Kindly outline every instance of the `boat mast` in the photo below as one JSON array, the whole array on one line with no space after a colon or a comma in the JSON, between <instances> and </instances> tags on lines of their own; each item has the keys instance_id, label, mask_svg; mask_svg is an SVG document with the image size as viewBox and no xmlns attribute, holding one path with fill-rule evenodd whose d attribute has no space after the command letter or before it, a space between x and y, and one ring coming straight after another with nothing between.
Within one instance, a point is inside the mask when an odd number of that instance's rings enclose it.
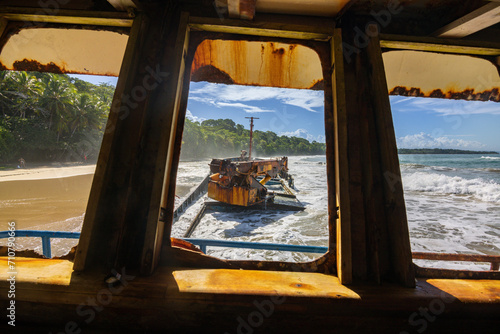
<instances>
[{"instance_id":1,"label":"boat mast","mask_svg":"<svg viewBox=\"0 0 500 334\"><path fill-rule=\"evenodd\" d=\"M256 117L244 117L250 119L250 134L249 151L249 155L248 159L251 160L252 151L252 147L253 129L253 124L254 126L253 120L256 119L260 119Z\"/></svg>"}]
</instances>

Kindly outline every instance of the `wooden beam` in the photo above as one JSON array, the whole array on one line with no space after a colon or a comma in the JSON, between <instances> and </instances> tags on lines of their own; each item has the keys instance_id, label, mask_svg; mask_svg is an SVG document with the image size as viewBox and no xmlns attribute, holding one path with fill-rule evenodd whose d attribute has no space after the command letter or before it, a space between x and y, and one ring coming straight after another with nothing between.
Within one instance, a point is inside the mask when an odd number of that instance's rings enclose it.
<instances>
[{"instance_id":1,"label":"wooden beam","mask_svg":"<svg viewBox=\"0 0 500 334\"><path fill-rule=\"evenodd\" d=\"M5 7L0 9L0 17L11 21L35 22L69 24L90 25L122 27L132 27L133 19L126 13L125 13L90 11L70 10L58 10L56 15L51 15L49 11L45 13L41 9L21 8Z\"/></svg>"},{"instance_id":2,"label":"wooden beam","mask_svg":"<svg viewBox=\"0 0 500 334\"><path fill-rule=\"evenodd\" d=\"M348 147L347 118L346 92L345 87L344 65L341 29L335 29L331 43L332 47L332 51L333 71L332 76L334 108L335 155L336 189L337 202L339 206L339 217L337 221L336 237L337 243L336 253L337 255L337 272L339 279L342 284L348 284L352 282L352 263L351 240L351 212L349 190L349 180Z\"/></svg>"},{"instance_id":3,"label":"wooden beam","mask_svg":"<svg viewBox=\"0 0 500 334\"><path fill-rule=\"evenodd\" d=\"M462 38L489 27L500 22L500 3L491 2L450 23L434 32L432 35L437 37L454 38Z\"/></svg>"},{"instance_id":4,"label":"wooden beam","mask_svg":"<svg viewBox=\"0 0 500 334\"><path fill-rule=\"evenodd\" d=\"M169 67L172 76L168 79L171 83L168 91L162 94L151 108L155 110L159 110L164 109L165 117L163 121L165 128L160 132L162 137L159 141L153 184L153 191L150 202L150 206L145 236L145 241L141 258L141 272L144 274L151 274L157 265L161 249L164 229L164 224L171 224L171 221L161 222L159 218L162 204L169 205L163 201L168 195L168 190L172 190L169 186L171 182L176 182L171 179L174 151L174 147L176 140L177 123L179 119L181 99L184 95L187 99L187 92L183 90L186 67L189 71L190 64L186 64L185 60L189 43L189 29L188 24L189 14L186 12L182 12L178 26L178 31L172 57L172 62ZM173 210L173 206L169 209Z\"/></svg>"},{"instance_id":5,"label":"wooden beam","mask_svg":"<svg viewBox=\"0 0 500 334\"><path fill-rule=\"evenodd\" d=\"M373 92L374 113L380 157L381 171L385 179L383 183L385 216L387 229L384 233L388 233L390 257L392 261L392 271L400 282L409 287L415 287L415 274L412 259L408 225L399 164L395 134L384 67L380 45L377 35L370 39L367 48L371 72L369 84ZM371 31L375 31L379 28L374 24Z\"/></svg>"},{"instance_id":6,"label":"wooden beam","mask_svg":"<svg viewBox=\"0 0 500 334\"><path fill-rule=\"evenodd\" d=\"M75 259L74 270L81 271L88 267L89 264L87 260L93 244L92 240L99 233L97 223L100 208L100 204L104 196L107 179L113 172L111 165L110 157L113 151L113 145L115 137L115 130L124 115L120 113L120 102L126 91L132 89L134 77L133 74L135 72L139 62L141 37L144 32L144 14L140 14L134 19L121 67L119 76L114 94L113 101L104 134L93 180L84 220Z\"/></svg>"},{"instance_id":7,"label":"wooden beam","mask_svg":"<svg viewBox=\"0 0 500 334\"><path fill-rule=\"evenodd\" d=\"M494 333L500 324L500 280L442 279L417 279L417 289L405 289L393 284L378 286L368 284L351 287L343 286L335 276L305 272L291 272L179 268L161 267L151 277L136 276L123 268L116 268L121 275L123 284L111 287L103 283L103 274L94 272L74 274L71 270L71 262L62 260L16 258L16 309L23 321L16 323L16 330L21 333L44 332L65 332L65 327L75 334L82 327L88 332L129 332L144 332L144 328L156 332L182 332L199 333L250 332L237 329L246 327L253 329L248 323L257 324L260 332L271 333L310 332L311 327L320 333L332 333L332 328L341 333L399 333L403 330L413 333L424 325L410 326L408 319L422 308L423 313L414 319L424 320L426 315L438 321L428 322L430 333ZM7 257L0 257L0 291L8 291L10 286ZM1 293L0 305L8 306L8 293ZM84 323L93 313L95 317L90 324ZM262 321L251 314L261 314Z\"/></svg>"},{"instance_id":8,"label":"wooden beam","mask_svg":"<svg viewBox=\"0 0 500 334\"><path fill-rule=\"evenodd\" d=\"M2 40L3 34L8 24L8 20L2 17L0 17L0 40Z\"/></svg>"},{"instance_id":9,"label":"wooden beam","mask_svg":"<svg viewBox=\"0 0 500 334\"><path fill-rule=\"evenodd\" d=\"M189 23L192 30L196 30L247 35L256 36L273 37L298 39L319 40L326 41L331 37L332 33L333 21L325 19L318 19L315 21L311 21L300 19L296 22L288 20L279 19L275 21L271 20L274 16L261 15L262 19L256 19L253 21L246 21L230 19L221 20L217 18L191 17ZM328 22L328 25L318 23L317 21L323 22Z\"/></svg>"},{"instance_id":10,"label":"wooden beam","mask_svg":"<svg viewBox=\"0 0 500 334\"><path fill-rule=\"evenodd\" d=\"M380 47L390 49L408 50L425 51L456 54L490 56L500 56L500 43L482 42L463 40L449 39L430 37L423 37L380 34Z\"/></svg>"}]
</instances>

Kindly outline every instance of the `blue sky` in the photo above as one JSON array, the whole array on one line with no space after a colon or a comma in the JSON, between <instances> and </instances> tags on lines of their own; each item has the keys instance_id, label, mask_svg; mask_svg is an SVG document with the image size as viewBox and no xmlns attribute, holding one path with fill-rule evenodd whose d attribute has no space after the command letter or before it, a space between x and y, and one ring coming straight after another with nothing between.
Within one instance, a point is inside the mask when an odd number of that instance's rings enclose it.
<instances>
[{"instance_id":1,"label":"blue sky","mask_svg":"<svg viewBox=\"0 0 500 334\"><path fill-rule=\"evenodd\" d=\"M244 118L252 116L260 118L255 123L255 129L263 131L269 130L282 135L297 136L316 141L324 142L323 92L319 91L225 85L202 82L198 83L191 82L187 117L196 121L213 118L229 118L249 129L249 120ZM390 96L397 142L399 148L449 148L473 150L489 150L500 151L500 103L490 102L453 100ZM104 82L116 85L116 78L105 77L77 76L82 79L93 83Z\"/></svg>"}]
</instances>

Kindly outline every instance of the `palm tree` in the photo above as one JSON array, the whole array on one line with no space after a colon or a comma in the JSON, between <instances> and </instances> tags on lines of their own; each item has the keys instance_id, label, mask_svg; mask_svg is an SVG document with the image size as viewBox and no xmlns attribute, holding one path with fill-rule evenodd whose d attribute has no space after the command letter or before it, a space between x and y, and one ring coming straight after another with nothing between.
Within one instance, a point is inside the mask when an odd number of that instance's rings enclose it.
<instances>
[{"instance_id":1,"label":"palm tree","mask_svg":"<svg viewBox=\"0 0 500 334\"><path fill-rule=\"evenodd\" d=\"M22 71L11 72L10 77L13 81L14 85L14 90L9 93L17 97L17 102L15 108L19 113L20 118L25 119L26 117L26 111L30 109L35 105L38 98L42 90L42 86L38 79L34 76L26 72Z\"/></svg>"},{"instance_id":2,"label":"palm tree","mask_svg":"<svg viewBox=\"0 0 500 334\"><path fill-rule=\"evenodd\" d=\"M38 111L43 115L49 119L49 131L54 125L57 135L57 143L64 132L70 132L70 121L76 114L75 101L76 91L67 78L57 75L49 74L42 77L43 92L39 99L38 107Z\"/></svg>"}]
</instances>

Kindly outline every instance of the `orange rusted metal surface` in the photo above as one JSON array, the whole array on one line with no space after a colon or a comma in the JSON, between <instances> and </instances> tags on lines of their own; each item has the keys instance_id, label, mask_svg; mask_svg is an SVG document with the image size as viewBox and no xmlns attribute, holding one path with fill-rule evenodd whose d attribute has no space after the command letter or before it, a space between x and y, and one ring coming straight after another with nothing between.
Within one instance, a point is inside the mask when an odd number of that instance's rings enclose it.
<instances>
[{"instance_id":1,"label":"orange rusted metal surface","mask_svg":"<svg viewBox=\"0 0 500 334\"><path fill-rule=\"evenodd\" d=\"M323 75L319 56L313 49L300 45L271 42L216 40L203 40L196 50L191 70L191 81L206 81L219 83L303 89L322 89Z\"/></svg>"},{"instance_id":2,"label":"orange rusted metal surface","mask_svg":"<svg viewBox=\"0 0 500 334\"><path fill-rule=\"evenodd\" d=\"M259 175L265 176L264 180L279 176L286 178L288 177L288 159L284 157L280 159L256 160L250 160L243 158L213 159L210 165L211 174L208 186L208 197L224 203L241 206L249 206L261 203L266 200L267 190L262 183L258 182L255 177Z\"/></svg>"},{"instance_id":3,"label":"orange rusted metal surface","mask_svg":"<svg viewBox=\"0 0 500 334\"><path fill-rule=\"evenodd\" d=\"M36 29L24 29L11 36L2 48L0 56L1 69L47 72L85 74L112 76L118 76L128 36L116 32L76 29L48 28L40 28Z\"/></svg>"},{"instance_id":4,"label":"orange rusted metal surface","mask_svg":"<svg viewBox=\"0 0 500 334\"><path fill-rule=\"evenodd\" d=\"M470 56L443 54L415 51L391 51L383 54L384 63L390 95L398 95L420 97L428 97L452 99L491 101L500 102L500 77L497 67L491 62L485 59Z\"/></svg>"}]
</instances>

